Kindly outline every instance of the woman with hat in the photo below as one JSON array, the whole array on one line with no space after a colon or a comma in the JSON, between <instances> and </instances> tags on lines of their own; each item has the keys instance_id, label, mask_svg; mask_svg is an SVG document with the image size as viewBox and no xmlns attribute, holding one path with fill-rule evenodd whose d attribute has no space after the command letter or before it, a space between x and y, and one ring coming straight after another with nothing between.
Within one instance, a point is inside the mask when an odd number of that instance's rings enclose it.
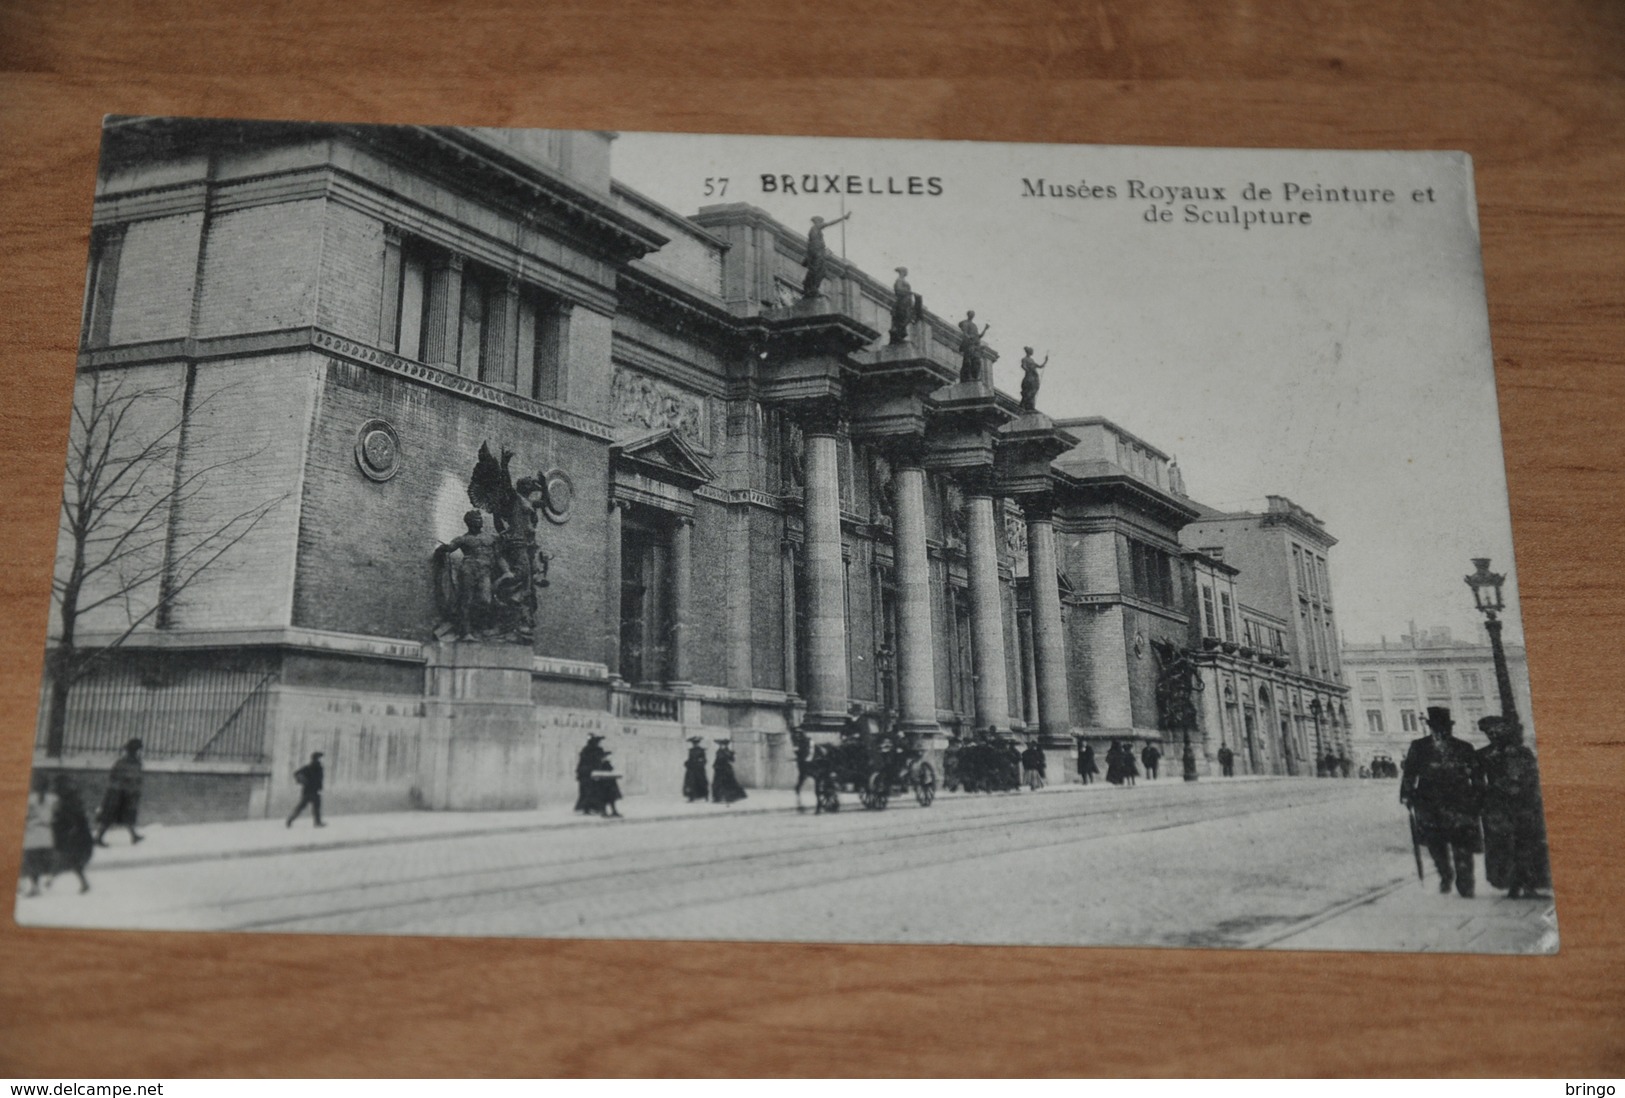
<instances>
[{"instance_id":1,"label":"woman with hat","mask_svg":"<svg viewBox=\"0 0 1625 1098\"><path fill-rule=\"evenodd\" d=\"M126 743L122 754L110 771L109 782L99 809L99 826L94 838L95 845L105 847L104 835L111 826L124 826L129 830L133 846L144 838L135 831L142 791L143 775L140 754L143 748L143 740L134 737Z\"/></svg>"},{"instance_id":2,"label":"woman with hat","mask_svg":"<svg viewBox=\"0 0 1625 1098\"><path fill-rule=\"evenodd\" d=\"M1538 769L1534 754L1522 741L1521 726L1500 716L1486 716L1479 721L1479 727L1489 740L1489 746L1477 750L1483 785L1482 817L1486 878L1493 887L1507 889L1509 898L1543 898L1542 891L1551 887L1549 863Z\"/></svg>"},{"instance_id":3,"label":"woman with hat","mask_svg":"<svg viewBox=\"0 0 1625 1098\"><path fill-rule=\"evenodd\" d=\"M91 859L95 845L89 821L76 785L70 777L61 773L54 778L55 803L50 821L56 858L52 876L65 870L73 872L79 878L81 894L90 888L83 870Z\"/></svg>"},{"instance_id":4,"label":"woman with hat","mask_svg":"<svg viewBox=\"0 0 1625 1098\"><path fill-rule=\"evenodd\" d=\"M690 746L685 764L683 794L689 803L699 800L703 802L709 800L709 786L706 773L707 763L702 737L696 736L687 738Z\"/></svg>"},{"instance_id":5,"label":"woman with hat","mask_svg":"<svg viewBox=\"0 0 1625 1098\"><path fill-rule=\"evenodd\" d=\"M592 775L592 810L602 816L620 818L616 803L623 797L617 781L619 776L610 760L611 751L606 749L601 752L599 760Z\"/></svg>"},{"instance_id":6,"label":"woman with hat","mask_svg":"<svg viewBox=\"0 0 1625 1098\"><path fill-rule=\"evenodd\" d=\"M717 748L713 766L712 787L712 799L714 803L732 803L746 798L746 793L737 780L734 768L735 755L731 748L731 740L727 739L716 740Z\"/></svg>"}]
</instances>

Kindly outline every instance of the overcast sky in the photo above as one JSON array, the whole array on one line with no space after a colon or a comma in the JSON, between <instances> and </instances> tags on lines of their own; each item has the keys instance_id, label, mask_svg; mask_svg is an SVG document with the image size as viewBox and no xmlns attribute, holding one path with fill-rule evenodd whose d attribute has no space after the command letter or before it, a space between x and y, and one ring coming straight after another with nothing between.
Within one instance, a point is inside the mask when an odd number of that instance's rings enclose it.
<instances>
[{"instance_id":1,"label":"overcast sky","mask_svg":"<svg viewBox=\"0 0 1625 1098\"><path fill-rule=\"evenodd\" d=\"M1222 510L1262 508L1266 494L1284 494L1323 519L1339 542L1329 557L1341 629L1350 642L1397 636L1409 623L1446 625L1469 637L1479 621L1463 578L1477 555L1508 575L1509 635L1519 635L1509 517L1470 166L1462 154L1202 150L682 135L623 134L614 145L614 175L682 214L717 201L747 201L804 233L812 217L854 212L849 224L829 234L832 248L887 283L901 264L930 309L954 322L974 308L1000 358L994 382L1017 392L1023 344L1050 358L1038 405L1055 418L1101 414L1178 458L1192 496ZM1184 199L1167 206L1173 222L1147 222L1152 199L1130 197L1134 179L1145 187L1221 187L1225 198L1194 202L1199 211L1308 212L1310 225L1186 224ZM940 179L941 196L799 195L763 192L762 174L858 176L906 189L909 176ZM1283 201L1284 186L1390 189L1394 202ZM1025 198L1023 180L1115 188L1116 198ZM1249 181L1273 192L1268 203L1241 200ZM706 197L703 181L726 177L726 195Z\"/></svg>"}]
</instances>

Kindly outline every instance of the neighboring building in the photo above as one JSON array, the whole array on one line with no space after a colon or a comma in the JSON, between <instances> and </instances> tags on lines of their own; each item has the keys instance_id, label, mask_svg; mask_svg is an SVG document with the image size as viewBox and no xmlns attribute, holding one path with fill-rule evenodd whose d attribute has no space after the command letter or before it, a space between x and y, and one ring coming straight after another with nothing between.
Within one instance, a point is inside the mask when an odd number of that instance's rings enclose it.
<instances>
[{"instance_id":1,"label":"neighboring building","mask_svg":"<svg viewBox=\"0 0 1625 1098\"><path fill-rule=\"evenodd\" d=\"M678 787L685 735L730 736L747 784L793 782L790 727L833 737L853 705L888 709L928 752L975 728L1039 738L1059 763L1073 760L1076 738L1159 740L1158 646L1204 650L1210 714L1192 745L1207 772L1220 742L1251 743L1243 769L1283 774L1302 769L1312 699L1325 707L1325 736L1342 727L1342 696L1325 572L1331 539L1307 513L1273 496L1267 515L1220 515L1190 500L1167 455L1102 418L1053 422L989 386L990 349L964 375L958 328L927 313L890 341L892 288L832 256L820 295L804 297L808 240L750 205L713 206L684 218L611 179L610 134L126 119L109 123L98 184L79 382L81 401L98 377L154 393L181 425L156 479L188 486L150 554L154 579L80 618L78 644L106 644L175 581L194 533L234 509L268 505L267 519L73 688L64 753L36 763L98 775L131 734L145 739L151 811L173 817L274 815L293 802L295 761L324 750L333 810L517 807L574 796L574 758L588 732L605 736L629 792ZM548 581L508 626L459 640L469 584L520 608L531 567ZM471 501L484 510L485 534L507 523L492 572L455 560ZM491 477L515 499L506 520L489 498ZM486 444L485 491L470 485ZM164 430L159 410L135 434ZM537 558L519 534L534 523Z\"/></svg>"},{"instance_id":2,"label":"neighboring building","mask_svg":"<svg viewBox=\"0 0 1625 1098\"><path fill-rule=\"evenodd\" d=\"M1354 759L1347 686L1342 673L1327 557L1336 542L1320 519L1283 496L1268 496L1265 511L1225 513L1207 508L1181 531L1181 542L1191 552L1203 614L1201 633L1211 716L1219 722L1239 760L1247 758L1249 767L1275 773L1316 773L1316 763L1328 755Z\"/></svg>"},{"instance_id":3,"label":"neighboring building","mask_svg":"<svg viewBox=\"0 0 1625 1098\"><path fill-rule=\"evenodd\" d=\"M1379 753L1401 762L1410 741L1426 734L1425 717L1428 706L1448 706L1456 723L1455 735L1482 747L1488 742L1476 726L1480 718L1503 713L1491 646L1485 635L1470 641L1453 638L1450 628L1439 626L1418 630L1414 624L1394 642L1385 637L1376 643L1342 643L1343 667L1354 693L1351 702L1355 720L1353 740L1356 755L1362 766ZM1505 644L1505 651L1515 706L1524 727L1526 742L1533 746L1534 740L1527 659L1523 645Z\"/></svg>"}]
</instances>

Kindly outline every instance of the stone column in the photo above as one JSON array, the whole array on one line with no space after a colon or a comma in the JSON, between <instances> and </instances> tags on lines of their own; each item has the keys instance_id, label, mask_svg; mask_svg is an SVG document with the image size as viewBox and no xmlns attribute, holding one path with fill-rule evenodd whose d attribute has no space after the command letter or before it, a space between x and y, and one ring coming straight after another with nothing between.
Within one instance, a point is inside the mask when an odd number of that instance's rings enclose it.
<instances>
[{"instance_id":1,"label":"stone column","mask_svg":"<svg viewBox=\"0 0 1625 1098\"><path fill-rule=\"evenodd\" d=\"M929 565L926 542L925 473L920 465L912 462L897 466L894 476L895 504L895 535L898 635L899 706L902 729L911 733L935 733L941 730L936 722L935 647L933 639Z\"/></svg>"},{"instance_id":2,"label":"stone column","mask_svg":"<svg viewBox=\"0 0 1625 1098\"><path fill-rule=\"evenodd\" d=\"M849 694L846 639L844 563L842 550L838 445L834 417L809 422L804 431L804 507L807 610L808 681L805 685L808 707L808 721L829 731L845 723Z\"/></svg>"},{"instance_id":3,"label":"stone column","mask_svg":"<svg viewBox=\"0 0 1625 1098\"><path fill-rule=\"evenodd\" d=\"M1030 729L1037 728L1039 709L1031 611L1024 613L1018 612L1018 624L1020 655L1023 672L1022 681L1023 719Z\"/></svg>"},{"instance_id":4,"label":"stone column","mask_svg":"<svg viewBox=\"0 0 1625 1098\"><path fill-rule=\"evenodd\" d=\"M1040 732L1046 737L1069 738L1071 724L1052 517L1046 502L1028 504L1026 508L1032 605L1032 616L1039 701Z\"/></svg>"},{"instance_id":5,"label":"stone column","mask_svg":"<svg viewBox=\"0 0 1625 1098\"><path fill-rule=\"evenodd\" d=\"M428 304L429 316L425 325L424 345L421 351L423 362L455 373L460 343L463 260L459 255L446 255L436 261L430 273Z\"/></svg>"},{"instance_id":6,"label":"stone column","mask_svg":"<svg viewBox=\"0 0 1625 1098\"><path fill-rule=\"evenodd\" d=\"M626 505L623 501L611 500L609 504L605 548L604 659L611 681L620 677L621 588L622 578L622 538L623 512Z\"/></svg>"},{"instance_id":7,"label":"stone column","mask_svg":"<svg viewBox=\"0 0 1625 1098\"><path fill-rule=\"evenodd\" d=\"M676 520L672 538L672 623L671 656L669 670L671 686L686 686L692 683L689 643L690 638L692 553L693 518L680 515Z\"/></svg>"},{"instance_id":8,"label":"stone column","mask_svg":"<svg viewBox=\"0 0 1625 1098\"><path fill-rule=\"evenodd\" d=\"M399 229L387 224L384 229L385 248L378 345L392 351L398 350L399 313L401 290L402 250L403 238Z\"/></svg>"},{"instance_id":9,"label":"stone column","mask_svg":"<svg viewBox=\"0 0 1625 1098\"><path fill-rule=\"evenodd\" d=\"M1007 689L1002 606L998 569L993 499L989 494L978 492L967 496L969 569L974 657L976 673L975 722L978 729L1008 726L1009 699Z\"/></svg>"}]
</instances>

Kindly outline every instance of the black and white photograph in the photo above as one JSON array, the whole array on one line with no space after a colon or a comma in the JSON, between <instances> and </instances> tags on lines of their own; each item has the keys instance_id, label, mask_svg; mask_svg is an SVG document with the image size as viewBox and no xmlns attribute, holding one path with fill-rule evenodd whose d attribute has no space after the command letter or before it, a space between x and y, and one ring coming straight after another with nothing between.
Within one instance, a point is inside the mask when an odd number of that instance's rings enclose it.
<instances>
[{"instance_id":1,"label":"black and white photograph","mask_svg":"<svg viewBox=\"0 0 1625 1098\"><path fill-rule=\"evenodd\" d=\"M1470 157L1462 153L1155 148L116 117L104 121L16 915L28 927L340 934L1550 954L1558 944Z\"/></svg>"}]
</instances>

